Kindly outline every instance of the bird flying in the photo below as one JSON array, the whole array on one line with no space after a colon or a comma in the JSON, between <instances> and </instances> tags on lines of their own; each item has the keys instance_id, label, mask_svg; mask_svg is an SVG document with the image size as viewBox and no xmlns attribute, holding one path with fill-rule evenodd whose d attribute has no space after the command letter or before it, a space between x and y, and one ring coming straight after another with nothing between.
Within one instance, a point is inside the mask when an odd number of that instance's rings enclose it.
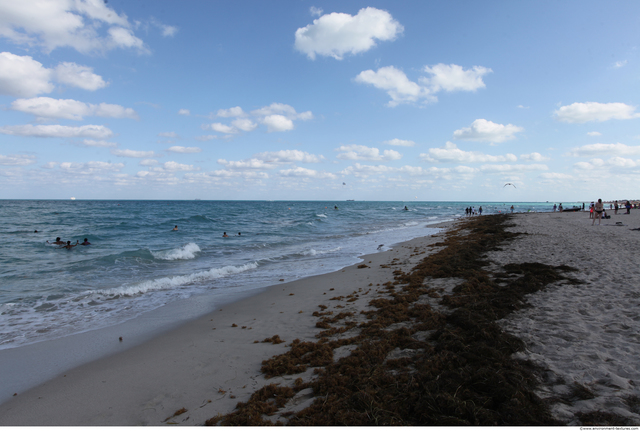
<instances>
[{"instance_id":1,"label":"bird flying","mask_svg":"<svg viewBox=\"0 0 640 431\"><path fill-rule=\"evenodd\" d=\"M505 183L503 187L503 188L507 186L508 185L510 185L514 187L514 188L518 188L512 183Z\"/></svg>"}]
</instances>

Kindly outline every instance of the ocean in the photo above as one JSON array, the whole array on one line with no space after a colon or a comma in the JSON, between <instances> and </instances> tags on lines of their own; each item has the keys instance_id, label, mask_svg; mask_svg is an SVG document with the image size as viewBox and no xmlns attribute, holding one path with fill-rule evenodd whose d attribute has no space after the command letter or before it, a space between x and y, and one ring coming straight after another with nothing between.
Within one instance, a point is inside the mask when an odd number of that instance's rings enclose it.
<instances>
[{"instance_id":1,"label":"ocean","mask_svg":"<svg viewBox=\"0 0 640 431\"><path fill-rule=\"evenodd\" d=\"M482 205L485 214L506 212L512 204L517 212L550 211L553 203L411 202L230 201L166 201L0 200L1 234L0 255L0 349L7 349L116 325L177 301L188 299L205 305L191 312L195 315L212 311L221 299L250 294L254 290L277 283L334 271L360 261L357 256L389 249L393 244L438 232L432 225L464 216L464 207ZM87 238L91 245L79 245L69 250L50 244L57 237L74 244Z\"/></svg>"}]
</instances>

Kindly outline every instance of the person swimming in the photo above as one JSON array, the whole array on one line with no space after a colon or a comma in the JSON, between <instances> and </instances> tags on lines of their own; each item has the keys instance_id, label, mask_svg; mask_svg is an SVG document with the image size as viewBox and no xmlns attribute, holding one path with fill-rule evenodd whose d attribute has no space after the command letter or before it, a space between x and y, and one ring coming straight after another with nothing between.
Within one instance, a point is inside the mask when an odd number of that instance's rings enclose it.
<instances>
[{"instance_id":1,"label":"person swimming","mask_svg":"<svg viewBox=\"0 0 640 431\"><path fill-rule=\"evenodd\" d=\"M63 245L65 244L61 239L60 237L57 237L55 241L55 242L50 243L48 240L46 241L48 244Z\"/></svg>"},{"instance_id":2,"label":"person swimming","mask_svg":"<svg viewBox=\"0 0 640 431\"><path fill-rule=\"evenodd\" d=\"M176 231L178 230L178 226L176 224L175 227L171 230Z\"/></svg>"},{"instance_id":3,"label":"person swimming","mask_svg":"<svg viewBox=\"0 0 640 431\"><path fill-rule=\"evenodd\" d=\"M66 245L58 248L64 248L69 250L78 245L79 245L79 241L77 240L76 244L71 244L71 241L67 241Z\"/></svg>"},{"instance_id":4,"label":"person swimming","mask_svg":"<svg viewBox=\"0 0 640 431\"><path fill-rule=\"evenodd\" d=\"M91 243L87 241L89 240L86 238L84 238L84 242L79 245L87 246L85 245L91 245Z\"/></svg>"},{"instance_id":5,"label":"person swimming","mask_svg":"<svg viewBox=\"0 0 640 431\"><path fill-rule=\"evenodd\" d=\"M228 236L226 232L223 232L223 238L227 238Z\"/></svg>"}]
</instances>

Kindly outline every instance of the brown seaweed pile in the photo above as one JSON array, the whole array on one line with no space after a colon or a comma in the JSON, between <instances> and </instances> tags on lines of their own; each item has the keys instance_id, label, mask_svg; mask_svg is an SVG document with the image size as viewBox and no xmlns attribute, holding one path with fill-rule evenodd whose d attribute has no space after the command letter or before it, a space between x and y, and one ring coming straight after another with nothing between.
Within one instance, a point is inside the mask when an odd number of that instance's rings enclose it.
<instances>
[{"instance_id":1,"label":"brown seaweed pile","mask_svg":"<svg viewBox=\"0 0 640 431\"><path fill-rule=\"evenodd\" d=\"M235 411L225 416L217 416L207 421L206 425L273 425L272 416L278 417L275 424L336 426L341 425L562 425L552 417L546 404L534 392L538 382L534 364L514 359L512 354L524 348L521 340L504 332L496 322L514 311L528 306L524 295L538 291L555 282L579 283L566 275L573 268L530 263L505 265L498 273L487 272L486 252L497 249L520 234L506 231L509 215L495 215L470 219L448 233L444 241L435 245L440 250L427 256L408 273L398 270L394 271L395 280L380 287L378 291L387 295L369 301L374 310L364 312L359 317L349 313L325 312L326 305L313 315L320 318L316 326L322 329L316 342L293 340L289 351L263 362L262 371L269 377L302 373L309 367L315 368L315 378L307 383L297 378L292 388L271 384L256 392L247 403L238 403ZM315 400L309 407L295 412L287 411L285 405L297 392L312 388ZM434 279L454 279L460 281L450 293L428 285ZM350 354L334 361L334 350L342 346L352 346ZM444 307L431 307L435 300Z\"/></svg>"}]
</instances>

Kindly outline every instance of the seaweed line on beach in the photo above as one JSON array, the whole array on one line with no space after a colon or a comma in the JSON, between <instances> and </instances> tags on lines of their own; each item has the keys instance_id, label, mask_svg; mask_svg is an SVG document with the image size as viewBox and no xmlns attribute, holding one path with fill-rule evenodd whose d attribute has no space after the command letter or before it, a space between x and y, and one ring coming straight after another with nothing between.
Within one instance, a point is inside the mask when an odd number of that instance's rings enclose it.
<instances>
[{"instance_id":1,"label":"seaweed line on beach","mask_svg":"<svg viewBox=\"0 0 640 431\"><path fill-rule=\"evenodd\" d=\"M372 308L355 317L350 311L334 315L323 306L313 315L319 317L317 341L292 340L288 352L263 361L262 372L268 377L295 375L314 367L314 378L309 382L297 377L292 387L270 384L255 392L246 403L238 403L234 412L209 419L205 425L441 425L562 425L550 413L547 403L536 395L538 369L531 362L514 359L512 354L524 348L522 340L503 331L496 322L513 312L528 306L525 295L541 290L551 283L580 283L565 274L575 270L570 267L528 263L504 265L500 272L488 272L487 252L496 250L520 234L507 231L510 215L492 215L464 221L447 233L445 240L434 245L438 250L429 254L409 272L394 270L394 281L384 284L377 292L386 294L368 302ZM300 410L292 409L292 401L298 394L313 392L313 403ZM453 289L444 289L438 279L447 279L457 283ZM337 348L349 353L334 359Z\"/></svg>"}]
</instances>

